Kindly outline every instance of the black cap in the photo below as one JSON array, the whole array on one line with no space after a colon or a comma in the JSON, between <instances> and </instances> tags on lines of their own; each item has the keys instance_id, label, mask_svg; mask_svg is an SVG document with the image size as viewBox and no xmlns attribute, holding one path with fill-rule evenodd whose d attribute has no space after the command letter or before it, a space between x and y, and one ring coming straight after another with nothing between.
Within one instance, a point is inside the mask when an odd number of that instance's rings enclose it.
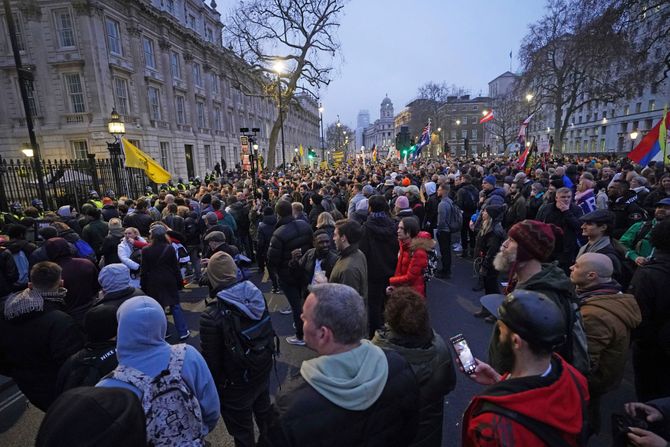
<instances>
[{"instance_id":1,"label":"black cap","mask_svg":"<svg viewBox=\"0 0 670 447\"><path fill-rule=\"evenodd\" d=\"M562 311L555 303L542 293L519 289L505 296L499 294L485 295L480 300L481 304L490 312L509 327L511 331L517 334L527 342L538 345L553 351L562 345L566 339L566 325Z\"/></svg>"},{"instance_id":2,"label":"black cap","mask_svg":"<svg viewBox=\"0 0 670 447\"><path fill-rule=\"evenodd\" d=\"M596 210L581 216L579 219L582 222L590 222L600 224L613 224L614 220L614 216L612 212L608 210Z\"/></svg>"}]
</instances>

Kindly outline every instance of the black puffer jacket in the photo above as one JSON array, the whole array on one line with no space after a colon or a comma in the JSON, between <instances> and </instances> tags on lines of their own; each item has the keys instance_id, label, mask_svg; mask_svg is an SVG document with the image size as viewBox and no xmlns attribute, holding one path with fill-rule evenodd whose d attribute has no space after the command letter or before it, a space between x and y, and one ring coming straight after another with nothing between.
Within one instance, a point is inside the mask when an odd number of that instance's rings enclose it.
<instances>
[{"instance_id":1,"label":"black puffer jacket","mask_svg":"<svg viewBox=\"0 0 670 447\"><path fill-rule=\"evenodd\" d=\"M276 216L272 215L263 216L262 221L259 223L257 233L257 252L258 256L266 256L269 246L277 221Z\"/></svg>"},{"instance_id":2,"label":"black puffer jacket","mask_svg":"<svg viewBox=\"0 0 670 447\"><path fill-rule=\"evenodd\" d=\"M312 247L313 241L313 231L308 223L289 216L279 219L271 238L267 256L269 265L275 268L281 280L289 284L297 284L296 278L292 277L289 267L289 261L292 259L291 252L300 247L304 253Z\"/></svg>"},{"instance_id":3,"label":"black puffer jacket","mask_svg":"<svg viewBox=\"0 0 670 447\"><path fill-rule=\"evenodd\" d=\"M455 368L450 352L441 336L433 331L425 337L418 337L402 336L386 328L376 332L372 342L383 349L398 352L409 364L416 376L420 391L420 417L419 430L414 440L410 445L414 447L438 447L442 445L442 430L444 403L444 396L455 388L456 382Z\"/></svg>"},{"instance_id":4,"label":"black puffer jacket","mask_svg":"<svg viewBox=\"0 0 670 447\"><path fill-rule=\"evenodd\" d=\"M359 244L359 248L365 255L367 261L368 275L368 281L377 283L382 282L386 283L390 277L394 275L398 257L399 245L396 232L397 225L389 216L376 216L370 215L362 227L363 231L363 235Z\"/></svg>"},{"instance_id":5,"label":"black puffer jacket","mask_svg":"<svg viewBox=\"0 0 670 447\"><path fill-rule=\"evenodd\" d=\"M15 290L15 284L19 277L19 273L10 250L0 247L0 298L7 296L9 294Z\"/></svg>"},{"instance_id":6,"label":"black puffer jacket","mask_svg":"<svg viewBox=\"0 0 670 447\"><path fill-rule=\"evenodd\" d=\"M318 445L322 447L339 446L394 447L408 446L417 433L419 421L419 390L416 378L408 363L396 352L384 351L387 357L389 369L387 382L381 395L373 405L364 411L354 411L345 409L334 404L320 394L301 377L285 386L278 396L273 407L273 414L266 438L262 437L258 445L279 446L309 446Z\"/></svg>"}]
</instances>

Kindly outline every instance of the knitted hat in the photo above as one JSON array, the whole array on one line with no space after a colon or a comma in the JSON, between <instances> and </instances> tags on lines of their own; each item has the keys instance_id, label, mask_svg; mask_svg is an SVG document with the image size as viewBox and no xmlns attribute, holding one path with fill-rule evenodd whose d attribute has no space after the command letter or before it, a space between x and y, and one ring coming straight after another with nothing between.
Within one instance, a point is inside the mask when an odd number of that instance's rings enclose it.
<instances>
[{"instance_id":1,"label":"knitted hat","mask_svg":"<svg viewBox=\"0 0 670 447\"><path fill-rule=\"evenodd\" d=\"M227 286L237 282L237 267L232 257L228 254L224 252L216 252L209 260L206 272L211 286L214 289L221 286Z\"/></svg>"},{"instance_id":2,"label":"knitted hat","mask_svg":"<svg viewBox=\"0 0 670 447\"><path fill-rule=\"evenodd\" d=\"M395 206L398 209L408 209L409 207L409 202L407 197L403 196L400 196L396 199Z\"/></svg>"},{"instance_id":3,"label":"knitted hat","mask_svg":"<svg viewBox=\"0 0 670 447\"><path fill-rule=\"evenodd\" d=\"M103 205L111 205L113 204L113 200L112 199L108 197L104 197L102 200Z\"/></svg>"},{"instance_id":4,"label":"knitted hat","mask_svg":"<svg viewBox=\"0 0 670 447\"><path fill-rule=\"evenodd\" d=\"M517 223L509 229L508 236L519 244L518 245L516 262L524 262L533 259L543 262L547 261L553 253L557 236L561 237L563 233L561 229L555 225L527 219Z\"/></svg>"},{"instance_id":5,"label":"knitted hat","mask_svg":"<svg viewBox=\"0 0 670 447\"><path fill-rule=\"evenodd\" d=\"M108 341L117 335L118 324L116 314L116 307L109 305L99 305L91 308L86 313L83 320L83 325L88 341L93 343L98 342Z\"/></svg>"},{"instance_id":6,"label":"knitted hat","mask_svg":"<svg viewBox=\"0 0 670 447\"><path fill-rule=\"evenodd\" d=\"M114 263L105 266L100 272L98 276L98 281L101 286L104 293L109 293L123 290L129 287L130 279L130 272L128 267L121 263Z\"/></svg>"},{"instance_id":7,"label":"knitted hat","mask_svg":"<svg viewBox=\"0 0 670 447\"><path fill-rule=\"evenodd\" d=\"M117 229L121 229L123 228L121 220L114 220L113 222L111 218L109 223L108 221L108 229L111 230Z\"/></svg>"},{"instance_id":8,"label":"knitted hat","mask_svg":"<svg viewBox=\"0 0 670 447\"><path fill-rule=\"evenodd\" d=\"M504 207L500 205L490 205L485 208L485 210L491 219L494 220L502 214L504 210Z\"/></svg>"},{"instance_id":9,"label":"knitted hat","mask_svg":"<svg viewBox=\"0 0 670 447\"><path fill-rule=\"evenodd\" d=\"M488 183L494 186L496 185L496 177L493 175L489 175L485 177L484 176L483 183Z\"/></svg>"},{"instance_id":10,"label":"knitted hat","mask_svg":"<svg viewBox=\"0 0 670 447\"><path fill-rule=\"evenodd\" d=\"M409 186L411 183L410 179L406 177L402 179L402 186L405 187Z\"/></svg>"}]
</instances>

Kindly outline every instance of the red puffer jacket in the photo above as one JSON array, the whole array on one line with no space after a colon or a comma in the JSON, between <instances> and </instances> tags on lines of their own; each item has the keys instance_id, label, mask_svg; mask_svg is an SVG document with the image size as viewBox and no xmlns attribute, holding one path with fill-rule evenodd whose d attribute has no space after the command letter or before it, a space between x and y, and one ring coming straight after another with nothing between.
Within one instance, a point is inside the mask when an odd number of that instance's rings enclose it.
<instances>
[{"instance_id":1,"label":"red puffer jacket","mask_svg":"<svg viewBox=\"0 0 670 447\"><path fill-rule=\"evenodd\" d=\"M395 287L404 286L410 286L425 298L425 283L423 273L428 264L428 258L427 251L433 249L435 242L427 232L420 232L415 238L402 242L400 248L395 274L389 280L390 285Z\"/></svg>"}]
</instances>

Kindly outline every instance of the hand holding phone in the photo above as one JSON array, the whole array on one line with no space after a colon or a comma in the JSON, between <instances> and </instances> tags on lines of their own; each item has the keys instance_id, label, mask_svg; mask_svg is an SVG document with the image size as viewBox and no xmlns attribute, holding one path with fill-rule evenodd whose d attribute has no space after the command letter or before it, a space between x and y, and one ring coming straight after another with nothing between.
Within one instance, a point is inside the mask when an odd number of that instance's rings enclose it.
<instances>
[{"instance_id":1,"label":"hand holding phone","mask_svg":"<svg viewBox=\"0 0 670 447\"><path fill-rule=\"evenodd\" d=\"M474 374L477 364L477 363L471 351L467 342L462 333L450 338L453 347L458 357L460 363L463 368L464 372L469 375Z\"/></svg>"}]
</instances>

